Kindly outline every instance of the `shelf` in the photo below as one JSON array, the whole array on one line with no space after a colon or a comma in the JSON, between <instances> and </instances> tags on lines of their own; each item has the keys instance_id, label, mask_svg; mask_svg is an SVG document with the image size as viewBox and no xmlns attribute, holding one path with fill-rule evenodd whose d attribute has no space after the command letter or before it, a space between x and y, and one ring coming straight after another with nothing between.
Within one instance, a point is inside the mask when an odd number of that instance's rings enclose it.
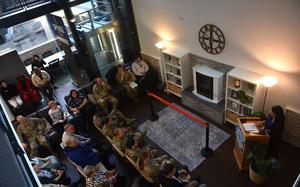
<instances>
[{"instance_id":1,"label":"shelf","mask_svg":"<svg viewBox=\"0 0 300 187\"><path fill-rule=\"evenodd\" d=\"M234 111L234 110L230 108L226 108L226 110L228 110L236 114L240 114L239 113L238 111Z\"/></svg>"},{"instance_id":2,"label":"shelf","mask_svg":"<svg viewBox=\"0 0 300 187\"><path fill-rule=\"evenodd\" d=\"M168 80L168 83L172 84L180 88L182 88L182 86L173 82Z\"/></svg>"},{"instance_id":3,"label":"shelf","mask_svg":"<svg viewBox=\"0 0 300 187\"><path fill-rule=\"evenodd\" d=\"M181 95L177 93L172 91L173 90L169 90L167 91L179 97L181 97Z\"/></svg>"},{"instance_id":4,"label":"shelf","mask_svg":"<svg viewBox=\"0 0 300 187\"><path fill-rule=\"evenodd\" d=\"M253 109L253 107L251 106L240 102L240 100L229 97L227 99L237 103L240 105L241 105L250 109Z\"/></svg>"},{"instance_id":5,"label":"shelf","mask_svg":"<svg viewBox=\"0 0 300 187\"><path fill-rule=\"evenodd\" d=\"M181 79L181 77L177 75L172 73L173 72L166 72L166 73L179 79Z\"/></svg>"},{"instance_id":6,"label":"shelf","mask_svg":"<svg viewBox=\"0 0 300 187\"><path fill-rule=\"evenodd\" d=\"M240 86L239 88L231 87L229 87L227 88L235 91L240 91L241 90Z\"/></svg>"},{"instance_id":7,"label":"shelf","mask_svg":"<svg viewBox=\"0 0 300 187\"><path fill-rule=\"evenodd\" d=\"M175 65L168 62L165 62L165 65L171 66L176 68L179 69L180 69L180 66Z\"/></svg>"}]
</instances>

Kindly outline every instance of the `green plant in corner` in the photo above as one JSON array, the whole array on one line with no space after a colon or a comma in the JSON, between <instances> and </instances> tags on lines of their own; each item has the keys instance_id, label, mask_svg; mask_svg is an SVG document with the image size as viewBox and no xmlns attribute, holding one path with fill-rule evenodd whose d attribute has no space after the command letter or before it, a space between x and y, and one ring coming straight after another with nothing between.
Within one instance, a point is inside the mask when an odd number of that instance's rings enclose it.
<instances>
[{"instance_id":1,"label":"green plant in corner","mask_svg":"<svg viewBox=\"0 0 300 187\"><path fill-rule=\"evenodd\" d=\"M252 150L248 153L247 158L249 160L250 178L254 183L259 184L265 183L274 168L275 169L276 169L280 167L279 161L274 158L266 158L266 145L263 144L259 142L250 142L249 145L251 149L249 150Z\"/></svg>"}]
</instances>

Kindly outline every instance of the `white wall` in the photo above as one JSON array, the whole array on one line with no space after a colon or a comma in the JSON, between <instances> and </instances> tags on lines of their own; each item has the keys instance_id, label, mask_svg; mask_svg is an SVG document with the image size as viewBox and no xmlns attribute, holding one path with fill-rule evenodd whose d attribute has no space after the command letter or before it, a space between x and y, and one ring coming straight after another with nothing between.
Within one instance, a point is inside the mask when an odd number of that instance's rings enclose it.
<instances>
[{"instance_id":1,"label":"white wall","mask_svg":"<svg viewBox=\"0 0 300 187\"><path fill-rule=\"evenodd\" d=\"M140 41L142 50L145 53L159 58L159 51L155 48L154 43L161 40L168 40L172 46L183 48L197 55L230 65L250 70L265 75L270 75L278 78L278 84L269 89L266 111L273 105L278 104L284 106L288 105L300 109L300 10L300 1L298 0L233 0L132 0L133 7ZM200 28L204 25L209 23L218 26L223 32L225 36L226 44L224 51L217 55L211 55L205 52L201 47L198 41L198 33Z\"/></svg>"}]
</instances>

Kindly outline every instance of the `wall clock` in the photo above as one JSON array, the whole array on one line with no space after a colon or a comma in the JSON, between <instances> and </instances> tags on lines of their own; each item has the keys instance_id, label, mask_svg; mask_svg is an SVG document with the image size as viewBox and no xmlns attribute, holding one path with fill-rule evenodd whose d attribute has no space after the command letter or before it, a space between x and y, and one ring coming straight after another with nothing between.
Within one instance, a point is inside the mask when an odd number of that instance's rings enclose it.
<instances>
[{"instance_id":1,"label":"wall clock","mask_svg":"<svg viewBox=\"0 0 300 187\"><path fill-rule=\"evenodd\" d=\"M214 55L219 53L222 52L225 46L225 38L222 32L217 26L211 24L207 24L202 27L201 28L198 35L199 41L203 49L207 52Z\"/></svg>"}]
</instances>

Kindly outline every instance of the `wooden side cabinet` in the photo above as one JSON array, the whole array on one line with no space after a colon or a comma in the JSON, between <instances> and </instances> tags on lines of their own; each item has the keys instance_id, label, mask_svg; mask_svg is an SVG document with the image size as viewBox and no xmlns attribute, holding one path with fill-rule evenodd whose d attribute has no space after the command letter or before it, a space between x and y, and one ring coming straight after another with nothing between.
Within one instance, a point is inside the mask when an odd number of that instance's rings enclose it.
<instances>
[{"instance_id":1,"label":"wooden side cabinet","mask_svg":"<svg viewBox=\"0 0 300 187\"><path fill-rule=\"evenodd\" d=\"M174 48L168 48L162 52L164 71L164 76L165 76L167 92L175 95L179 97L181 97L181 92L185 89L192 84L192 71L191 64L189 61L189 53L186 51L180 49Z\"/></svg>"}]
</instances>

